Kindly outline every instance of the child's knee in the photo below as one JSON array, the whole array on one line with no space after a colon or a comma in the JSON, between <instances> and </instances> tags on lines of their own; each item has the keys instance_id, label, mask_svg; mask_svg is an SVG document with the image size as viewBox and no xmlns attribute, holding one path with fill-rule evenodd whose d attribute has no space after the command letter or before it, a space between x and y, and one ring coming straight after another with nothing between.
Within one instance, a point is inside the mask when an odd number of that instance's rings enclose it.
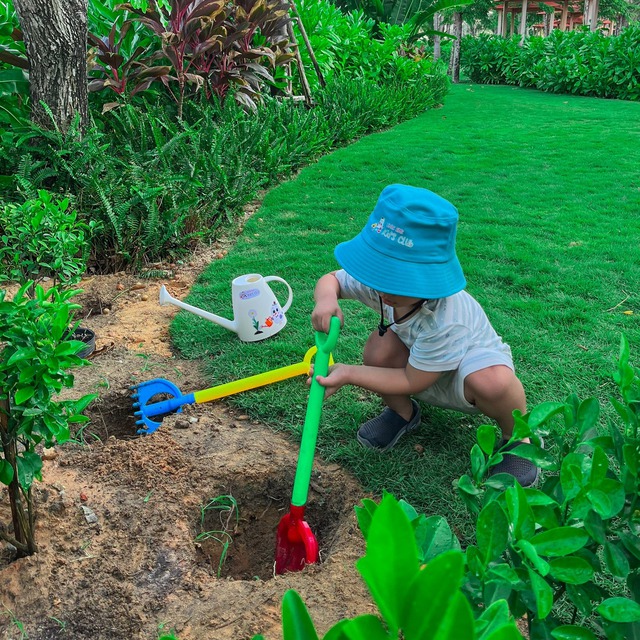
<instances>
[{"instance_id":1,"label":"child's knee","mask_svg":"<svg viewBox=\"0 0 640 640\"><path fill-rule=\"evenodd\" d=\"M376 329L370 336L364 348L363 359L363 363L368 366L399 368L405 366L408 360L409 352L405 345L399 339L394 332L388 331L385 335L381 337Z\"/></svg>"},{"instance_id":2,"label":"child's knee","mask_svg":"<svg viewBox=\"0 0 640 640\"><path fill-rule=\"evenodd\" d=\"M496 365L471 373L465 380L465 395L469 395L474 400L474 404L491 402L498 404L506 400L513 404L520 404L524 402L524 389L512 369L504 365Z\"/></svg>"}]
</instances>

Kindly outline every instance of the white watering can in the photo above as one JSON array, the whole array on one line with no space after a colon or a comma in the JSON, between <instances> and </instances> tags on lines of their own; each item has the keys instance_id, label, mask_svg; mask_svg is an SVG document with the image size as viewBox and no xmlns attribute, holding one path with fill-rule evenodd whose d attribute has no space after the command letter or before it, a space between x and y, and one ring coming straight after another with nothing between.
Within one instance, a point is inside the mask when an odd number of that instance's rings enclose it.
<instances>
[{"instance_id":1,"label":"white watering can","mask_svg":"<svg viewBox=\"0 0 640 640\"><path fill-rule=\"evenodd\" d=\"M234 319L232 321L183 302L172 297L163 284L160 290L159 301L161 305L171 304L202 317L236 333L243 342L252 342L262 340L272 336L279 332L286 324L287 320L285 314L291 305L293 294L291 287L284 279L276 276L270 276L264 277L259 274L246 274L235 278L232 282L232 300ZM287 286L289 295L286 304L282 307L275 296L268 283L273 281L281 282Z\"/></svg>"}]
</instances>

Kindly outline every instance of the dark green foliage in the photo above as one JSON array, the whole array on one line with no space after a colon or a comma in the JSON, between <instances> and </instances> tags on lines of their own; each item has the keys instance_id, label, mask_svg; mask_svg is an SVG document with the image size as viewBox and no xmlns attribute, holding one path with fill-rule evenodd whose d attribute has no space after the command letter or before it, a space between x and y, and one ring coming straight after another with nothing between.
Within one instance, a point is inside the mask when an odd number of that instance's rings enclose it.
<instances>
[{"instance_id":1,"label":"dark green foliage","mask_svg":"<svg viewBox=\"0 0 640 640\"><path fill-rule=\"evenodd\" d=\"M80 306L68 302L78 291L51 288L46 292L32 281L26 281L11 300L5 299L5 291L0 289L0 341L3 345L0 355L0 485L6 485L11 509L11 530L4 521L0 527L0 538L16 547L19 556L30 555L37 551L35 536L35 497L31 491L34 480L41 480L42 461L41 456L42 446L49 447L56 443L62 443L70 439L70 424L87 422L88 418L81 414L96 395L87 395L77 400L60 400L59 395L62 390L73 386L74 377L68 370L88 363L76 355L85 347L82 342L68 339L70 324L73 318L73 311ZM34 291L34 296L27 295L27 291Z\"/></svg>"},{"instance_id":2,"label":"dark green foliage","mask_svg":"<svg viewBox=\"0 0 640 640\"><path fill-rule=\"evenodd\" d=\"M619 36L607 37L598 32L576 31L569 32L553 31L548 38L535 37L526 40L521 48L518 35L508 39L483 34L477 38L467 37L462 40L462 68L473 82L488 84L507 84L532 87L551 92L630 100L640 100L640 25L634 25L623 30Z\"/></svg>"},{"instance_id":3,"label":"dark green foliage","mask_svg":"<svg viewBox=\"0 0 640 640\"><path fill-rule=\"evenodd\" d=\"M23 283L32 279L36 285L45 276L52 277L54 285L58 283L66 287L79 281L86 268L87 255L92 228L77 219L77 212L70 209L68 199L56 200L48 191L40 190L34 197L19 205L11 203L0 207L0 282L11 281Z\"/></svg>"},{"instance_id":4,"label":"dark green foliage","mask_svg":"<svg viewBox=\"0 0 640 640\"><path fill-rule=\"evenodd\" d=\"M326 79L336 76L361 78L377 82L398 79L418 82L433 73L436 68L430 56L425 55L424 48L407 45L413 29L411 25L393 25L376 22L359 9L344 14L328 0L299 0L298 7L302 21L307 31L319 65ZM301 54L313 89L318 87L307 49L302 47Z\"/></svg>"},{"instance_id":5,"label":"dark green foliage","mask_svg":"<svg viewBox=\"0 0 640 640\"><path fill-rule=\"evenodd\" d=\"M17 16L12 3L0 3L0 128L4 123L15 122L16 117L28 115L28 63L26 58L24 41L18 23Z\"/></svg>"},{"instance_id":6,"label":"dark green foliage","mask_svg":"<svg viewBox=\"0 0 640 640\"><path fill-rule=\"evenodd\" d=\"M580 401L574 393L563 402L544 402L523 416L515 414L514 441L530 436L532 443L518 446L514 453L537 464L548 473L539 489L522 489L510 475L487 476L488 469L502 460L502 453L494 451L495 427L487 425L478 428L477 443L471 452L472 477L463 476L458 483L458 492L476 519L476 545L466 548L468 575L465 589L474 604L488 606L487 594L508 599L511 612L517 617L528 614L532 638L575 637L595 640L596 635L612 639L636 637L640 631L640 605L636 604L640 569L640 387L640 370L629 362L629 344L623 336L615 378L619 395L611 399L616 415L605 425L600 422L600 403L593 397ZM566 611L574 622L580 620L580 627L565 624L564 636L552 634L554 627L567 622ZM540 448L540 436L545 436L552 450Z\"/></svg>"},{"instance_id":7,"label":"dark green foliage","mask_svg":"<svg viewBox=\"0 0 640 640\"><path fill-rule=\"evenodd\" d=\"M132 103L107 113L83 136L75 125L67 133L41 130L27 121L3 135L0 151L16 181L34 191L42 188L73 195L73 207L87 218L99 223L100 231L94 235L90 264L96 271L112 271L182 254L196 241L213 237L221 225L228 225L257 192L338 145L342 145L362 135L397 123L440 103L449 86L443 73L415 83L392 81L380 83L336 79L317 95L317 106L310 110L290 100L266 99L253 114L245 111L234 102L186 102L183 120L176 120L172 111L142 102L136 107ZM7 191L5 197L14 200L17 194Z\"/></svg>"}]
</instances>

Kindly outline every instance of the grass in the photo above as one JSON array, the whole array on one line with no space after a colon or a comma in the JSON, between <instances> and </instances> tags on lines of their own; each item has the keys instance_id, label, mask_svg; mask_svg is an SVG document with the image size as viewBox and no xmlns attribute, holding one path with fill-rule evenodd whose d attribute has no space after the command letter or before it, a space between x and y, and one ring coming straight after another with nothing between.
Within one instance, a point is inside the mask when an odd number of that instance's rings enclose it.
<instances>
[{"instance_id":1,"label":"grass","mask_svg":"<svg viewBox=\"0 0 640 640\"><path fill-rule=\"evenodd\" d=\"M173 340L188 358L202 358L213 385L300 361L314 339L310 323L315 281L334 268L333 246L358 234L384 185L396 182L429 188L454 203L459 209L458 253L468 281L467 289L483 306L496 329L512 347L517 370L527 392L529 405L565 398L569 393L600 398L603 407L614 388L610 379L623 331L636 354L640 351L640 317L638 241L640 237L640 175L637 170L637 151L640 140L640 104L549 94L507 87L460 85L453 88L443 107L330 154L267 194L260 210L248 221L232 252L204 272L190 293L189 303L231 318L230 282L237 275L254 272L286 278L295 294L285 330L261 343L241 343L234 333L182 311L172 325ZM469 469L468 454L483 418L428 408L422 428L385 455L360 448L354 437L358 424L380 410L380 400L362 389L345 388L325 402L317 453L350 469L369 492L388 490L428 514L444 514L463 537L470 533L464 512L451 483ZM233 397L231 401L272 427L298 436L304 417L308 391L301 377ZM377 322L375 314L353 302L344 300L345 324L334 356L346 363L360 363L362 344ZM272 287L282 303L287 297L277 284Z\"/></svg>"}]
</instances>

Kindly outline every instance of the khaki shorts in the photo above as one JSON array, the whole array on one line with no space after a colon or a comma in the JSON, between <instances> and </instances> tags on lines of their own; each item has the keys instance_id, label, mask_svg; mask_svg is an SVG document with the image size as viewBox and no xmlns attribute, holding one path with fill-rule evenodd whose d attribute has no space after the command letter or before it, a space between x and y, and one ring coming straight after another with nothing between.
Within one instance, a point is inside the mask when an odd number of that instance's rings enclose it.
<instances>
[{"instance_id":1,"label":"khaki shorts","mask_svg":"<svg viewBox=\"0 0 640 640\"><path fill-rule=\"evenodd\" d=\"M479 348L469 351L463 358L456 370L443 372L435 384L414 396L427 404L447 409L451 409L471 414L481 413L477 407L466 400L464 393L464 381L467 376L477 371L496 365L504 365L514 370L513 362L511 357L510 350L504 351L499 351Z\"/></svg>"}]
</instances>

